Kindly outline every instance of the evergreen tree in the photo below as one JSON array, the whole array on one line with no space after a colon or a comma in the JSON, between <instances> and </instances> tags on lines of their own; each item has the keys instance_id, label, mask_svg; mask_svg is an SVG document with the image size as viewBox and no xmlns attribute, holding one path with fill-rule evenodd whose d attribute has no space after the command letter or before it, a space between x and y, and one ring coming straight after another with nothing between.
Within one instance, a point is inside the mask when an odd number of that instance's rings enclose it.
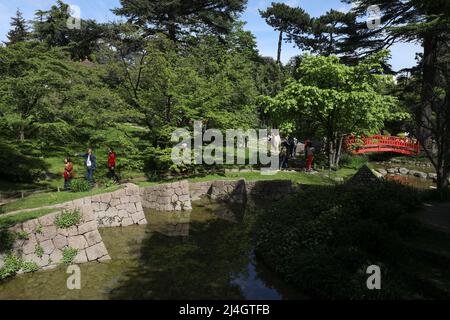
<instances>
[{"instance_id":1,"label":"evergreen tree","mask_svg":"<svg viewBox=\"0 0 450 320\"><path fill-rule=\"evenodd\" d=\"M448 44L450 40L450 2L446 0L437 0L433 1L419 0L396 1L388 0L364 0L360 1L352 0L344 0L348 3L355 2L355 7L352 11L359 16L364 17L369 6L377 4L381 12L381 24L378 28L372 29L367 28L366 22L359 23L357 33L350 40L354 43L359 45L360 49L357 54L363 56L390 46L396 41L418 42L422 44L424 50L420 65L421 69L420 102L415 111L415 116L418 126L416 135L422 144L431 161L436 162L432 150L432 141L448 141L449 130L435 130L448 123L448 112L438 106L442 103L440 97L439 81L447 76L441 67L440 58L443 54L442 50L448 50ZM444 157L447 153L447 169L443 171L441 166L435 166L438 174L438 180L443 182L438 186L443 189L448 183L448 177L450 170L450 156L441 143L437 157ZM449 101L448 88L446 88L447 96L443 101ZM444 171L444 176L439 176ZM442 109L446 112L437 111Z\"/></svg>"},{"instance_id":2,"label":"evergreen tree","mask_svg":"<svg viewBox=\"0 0 450 320\"><path fill-rule=\"evenodd\" d=\"M288 37L288 39L292 39L294 32L297 38L302 33L309 29L311 22L310 16L301 8L294 8L282 3L273 3L264 11L260 11L260 15L267 21L265 22L279 32L277 56L277 63L280 63L281 59L282 45L285 33Z\"/></svg>"},{"instance_id":3,"label":"evergreen tree","mask_svg":"<svg viewBox=\"0 0 450 320\"><path fill-rule=\"evenodd\" d=\"M313 40L305 42L311 47L311 51L328 56L333 54L337 55L349 53L346 51L353 51L352 48L346 48L347 40L350 35L354 32L356 25L356 15L352 13L344 13L333 9L318 18L312 20L312 32Z\"/></svg>"},{"instance_id":4,"label":"evergreen tree","mask_svg":"<svg viewBox=\"0 0 450 320\"><path fill-rule=\"evenodd\" d=\"M145 0L120 0L121 7L113 10L114 13L121 16L127 17L128 21L136 24L146 29L148 34L153 34L159 32L165 33L172 41L177 40L181 33L197 33L201 31L206 31L218 34L224 34L229 32L238 14L244 10L247 0L206 0L202 1L190 0L155 0L151 1Z\"/></svg>"},{"instance_id":5,"label":"evergreen tree","mask_svg":"<svg viewBox=\"0 0 450 320\"><path fill-rule=\"evenodd\" d=\"M73 60L83 60L91 56L97 44L97 42L104 34L104 26L99 24L92 20L81 20L81 29L69 29L67 23L70 16L69 9L69 5L60 0L58 0L56 5L52 6L48 11L37 10L35 14L36 18L34 22L34 34L37 39L45 43L50 47L66 47L69 51Z\"/></svg>"},{"instance_id":6,"label":"evergreen tree","mask_svg":"<svg viewBox=\"0 0 450 320\"><path fill-rule=\"evenodd\" d=\"M22 12L18 9L17 8L16 16L12 18L11 19L11 25L12 29L9 31L7 35L8 40L7 45L14 44L20 42L26 41L29 37L29 31L28 33L29 28L27 25L26 21L23 17Z\"/></svg>"}]
</instances>

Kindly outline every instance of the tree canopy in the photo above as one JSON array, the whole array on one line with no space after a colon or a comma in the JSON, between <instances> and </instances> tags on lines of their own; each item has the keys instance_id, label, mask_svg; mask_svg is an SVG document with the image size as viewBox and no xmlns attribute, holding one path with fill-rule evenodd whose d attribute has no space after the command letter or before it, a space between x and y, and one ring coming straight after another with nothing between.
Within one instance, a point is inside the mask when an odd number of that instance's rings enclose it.
<instances>
[{"instance_id":1,"label":"tree canopy","mask_svg":"<svg viewBox=\"0 0 450 320\"><path fill-rule=\"evenodd\" d=\"M392 85L392 78L381 74L382 63L387 57L385 52L369 58L365 61L355 66L348 66L341 64L337 56L304 56L297 72L301 75L298 80L291 81L282 91L272 98L266 97L267 110L277 121L279 125L285 133L290 133L295 128L303 125L311 130L315 135L326 137L327 153L330 166L338 166L344 136L350 134L360 135L370 133L375 133L384 126L384 121L391 119L408 117L406 113L399 111L396 99L384 93L387 87Z\"/></svg>"},{"instance_id":2,"label":"tree canopy","mask_svg":"<svg viewBox=\"0 0 450 320\"><path fill-rule=\"evenodd\" d=\"M223 34L229 32L233 23L237 17L237 15L244 10L247 0L209 0L205 1L185 0L175 0L171 1L159 0L150 1L144 0L120 0L121 7L114 10L115 14L126 17L130 23L134 23L146 29L147 33L152 34L159 32L165 33L172 41L176 40L183 34L188 33L209 32L217 34Z\"/></svg>"}]
</instances>

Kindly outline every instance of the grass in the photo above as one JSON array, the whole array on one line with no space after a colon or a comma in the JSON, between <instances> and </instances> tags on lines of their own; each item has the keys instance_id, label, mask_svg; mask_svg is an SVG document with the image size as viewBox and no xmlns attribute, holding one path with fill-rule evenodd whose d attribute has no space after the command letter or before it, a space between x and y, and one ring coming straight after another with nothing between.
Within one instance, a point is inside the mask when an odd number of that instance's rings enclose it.
<instances>
[{"instance_id":1,"label":"grass","mask_svg":"<svg viewBox=\"0 0 450 320\"><path fill-rule=\"evenodd\" d=\"M3 229L11 227L19 223L38 218L44 216L53 212L55 212L55 209L42 209L40 210L36 210L36 211L20 213L15 215L8 216L4 216L0 215L0 229Z\"/></svg>"},{"instance_id":2,"label":"grass","mask_svg":"<svg viewBox=\"0 0 450 320\"><path fill-rule=\"evenodd\" d=\"M84 192L75 193L71 192L55 192L35 194L19 200L9 203L8 203L1 207L3 213L6 213L19 210L36 208L58 204L82 198L99 194L111 192L118 190L121 186L110 186L112 187L94 189L90 191Z\"/></svg>"},{"instance_id":3,"label":"grass","mask_svg":"<svg viewBox=\"0 0 450 320\"><path fill-rule=\"evenodd\" d=\"M204 182L216 180L231 180L244 179L249 181L272 180L292 180L294 183L316 185L326 185L333 184L336 178L343 178L345 179L350 177L356 173L356 169L352 168L343 168L337 171L331 171L325 170L315 174L309 174L302 172L278 172L274 175L262 175L259 171L249 172L242 172L218 174L211 174L203 176L187 178L189 182ZM135 183L141 187L153 186L162 183L167 183L178 180L176 179L157 182L144 181Z\"/></svg>"}]
</instances>

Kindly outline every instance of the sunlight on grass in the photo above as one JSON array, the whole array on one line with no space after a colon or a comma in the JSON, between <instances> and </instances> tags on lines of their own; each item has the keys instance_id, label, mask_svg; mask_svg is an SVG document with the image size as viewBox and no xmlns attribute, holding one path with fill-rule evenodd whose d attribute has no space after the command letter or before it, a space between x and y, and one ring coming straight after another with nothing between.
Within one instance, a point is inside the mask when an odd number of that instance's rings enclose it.
<instances>
[{"instance_id":1,"label":"sunlight on grass","mask_svg":"<svg viewBox=\"0 0 450 320\"><path fill-rule=\"evenodd\" d=\"M74 193L70 192L56 192L36 194L4 205L2 208L3 213L25 209L38 208L40 207L53 205L65 202L99 194L116 191L121 187L119 186L110 186L112 187L95 189L87 192Z\"/></svg>"},{"instance_id":2,"label":"sunlight on grass","mask_svg":"<svg viewBox=\"0 0 450 320\"><path fill-rule=\"evenodd\" d=\"M36 210L36 211L20 213L15 215L8 216L4 216L0 215L0 229L8 228L13 226L16 224L30 220L38 218L43 216L58 211L54 209L43 209L41 210Z\"/></svg>"}]
</instances>

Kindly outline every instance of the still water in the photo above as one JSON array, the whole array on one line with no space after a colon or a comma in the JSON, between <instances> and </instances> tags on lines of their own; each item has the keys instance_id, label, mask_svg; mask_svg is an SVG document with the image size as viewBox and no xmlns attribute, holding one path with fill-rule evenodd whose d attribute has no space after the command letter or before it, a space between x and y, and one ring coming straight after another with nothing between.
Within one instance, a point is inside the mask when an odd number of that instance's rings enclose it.
<instances>
[{"instance_id":1,"label":"still water","mask_svg":"<svg viewBox=\"0 0 450 320\"><path fill-rule=\"evenodd\" d=\"M251 235L253 215L242 209L233 210L225 206L211 203L202 203L195 206L191 213L160 213L147 210L146 215L149 224L145 226L133 226L125 228L109 228L100 230L104 241L112 260L106 263L90 263L81 265L81 290L68 290L66 284L68 276L65 268L18 276L0 285L0 299L271 299L300 299L305 298L299 292L284 283L260 261L254 255Z\"/></svg>"}]
</instances>

